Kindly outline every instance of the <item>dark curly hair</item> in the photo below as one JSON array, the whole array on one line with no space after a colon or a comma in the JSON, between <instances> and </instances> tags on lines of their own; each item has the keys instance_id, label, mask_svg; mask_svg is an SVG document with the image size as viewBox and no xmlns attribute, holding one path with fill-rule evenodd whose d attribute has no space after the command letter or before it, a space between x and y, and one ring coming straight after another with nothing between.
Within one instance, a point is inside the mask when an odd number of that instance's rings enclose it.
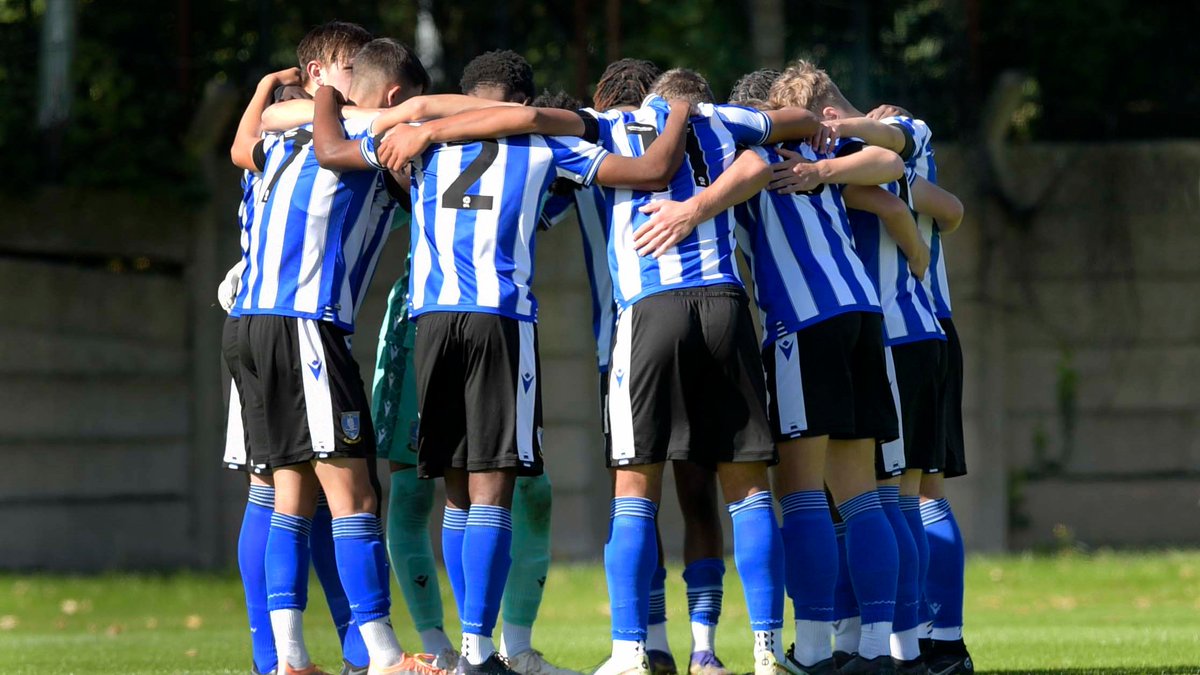
<instances>
[{"instance_id":1,"label":"dark curly hair","mask_svg":"<svg viewBox=\"0 0 1200 675\"><path fill-rule=\"evenodd\" d=\"M770 107L769 100L771 87L775 81L781 75L781 71L770 69L760 69L747 74L740 78L734 85L729 96L729 103L762 109Z\"/></svg>"},{"instance_id":2,"label":"dark curly hair","mask_svg":"<svg viewBox=\"0 0 1200 675\"><path fill-rule=\"evenodd\" d=\"M624 58L610 64L599 79L593 97L593 106L598 110L606 110L621 106L639 106L649 92L651 84L660 76L660 69L652 62L644 59Z\"/></svg>"},{"instance_id":3,"label":"dark curly hair","mask_svg":"<svg viewBox=\"0 0 1200 675\"><path fill-rule=\"evenodd\" d=\"M461 91L465 94L469 94L479 86L494 86L503 88L505 101L522 103L527 102L535 97L535 90L532 67L524 57L510 50L496 50L487 52L476 57L465 66L460 82Z\"/></svg>"},{"instance_id":4,"label":"dark curly hair","mask_svg":"<svg viewBox=\"0 0 1200 675\"><path fill-rule=\"evenodd\" d=\"M582 104L579 100L562 90L553 92L547 89L535 98L531 105L535 107L554 108L569 110L577 110L581 108Z\"/></svg>"}]
</instances>

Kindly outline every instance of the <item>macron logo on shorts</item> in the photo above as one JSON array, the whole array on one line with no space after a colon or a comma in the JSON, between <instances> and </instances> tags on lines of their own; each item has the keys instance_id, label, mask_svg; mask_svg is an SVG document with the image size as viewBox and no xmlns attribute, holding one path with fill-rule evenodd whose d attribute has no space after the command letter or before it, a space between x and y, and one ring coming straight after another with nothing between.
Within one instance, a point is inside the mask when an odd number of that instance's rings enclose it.
<instances>
[{"instance_id":1,"label":"macron logo on shorts","mask_svg":"<svg viewBox=\"0 0 1200 675\"><path fill-rule=\"evenodd\" d=\"M625 374L623 369L617 369L615 373L617 382L619 387L623 386L623 381Z\"/></svg>"},{"instance_id":2,"label":"macron logo on shorts","mask_svg":"<svg viewBox=\"0 0 1200 675\"><path fill-rule=\"evenodd\" d=\"M780 342L780 347L786 359L790 361L792 355L793 349L793 342L789 339L785 339Z\"/></svg>"},{"instance_id":3,"label":"macron logo on shorts","mask_svg":"<svg viewBox=\"0 0 1200 675\"><path fill-rule=\"evenodd\" d=\"M535 377L532 374L527 372L522 376L524 391L528 393Z\"/></svg>"},{"instance_id":4,"label":"macron logo on shorts","mask_svg":"<svg viewBox=\"0 0 1200 675\"><path fill-rule=\"evenodd\" d=\"M313 375L314 379L320 379L320 375L322 366L321 361L315 358L308 366Z\"/></svg>"}]
</instances>

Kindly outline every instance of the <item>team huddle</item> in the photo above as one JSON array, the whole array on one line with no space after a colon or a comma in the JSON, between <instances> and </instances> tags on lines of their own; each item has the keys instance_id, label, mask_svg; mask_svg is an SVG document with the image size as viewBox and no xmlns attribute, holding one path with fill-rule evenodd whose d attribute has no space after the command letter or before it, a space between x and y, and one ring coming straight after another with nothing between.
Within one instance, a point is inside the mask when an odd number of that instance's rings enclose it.
<instances>
[{"instance_id":1,"label":"team huddle","mask_svg":"<svg viewBox=\"0 0 1200 675\"><path fill-rule=\"evenodd\" d=\"M943 480L965 474L961 413L962 351L953 325L941 239L962 221L962 203L938 186L930 128L905 110L884 105L865 115L849 103L826 73L807 61L745 75L721 105L701 74L622 58L604 70L588 108L562 94L536 94L531 66L511 50L483 53L464 68L461 95L429 95L430 77L411 48L348 23L333 22L313 29L296 48L299 66L263 77L240 123L230 155L244 172L240 258L218 290L228 316L221 344L232 383L224 465L250 475L249 495L238 546L256 673L317 674L302 633L310 562L317 572L342 644L343 673L568 675L533 647L532 634L549 568L551 487L543 468L542 401L534 280L536 239L575 212L591 289L606 456L613 492L604 558L612 620L612 652L600 675L674 675L678 669L666 636L665 572L657 515L668 461L686 524L683 549L692 641L690 675L732 675L714 652L725 570L718 494L732 518L734 555L748 610L756 675L815 673L970 673L974 669L962 639L963 549ZM409 227L409 260L389 296L370 401L349 346L355 320L390 232ZM461 622L461 642L448 638L428 527L436 477L445 481L441 552ZM422 643L420 652L402 649L390 624L390 571L398 582ZM739 250L752 273L759 330L737 264ZM385 522L376 459L388 459L390 489ZM792 600L795 634L785 639L785 595Z\"/></svg>"}]
</instances>

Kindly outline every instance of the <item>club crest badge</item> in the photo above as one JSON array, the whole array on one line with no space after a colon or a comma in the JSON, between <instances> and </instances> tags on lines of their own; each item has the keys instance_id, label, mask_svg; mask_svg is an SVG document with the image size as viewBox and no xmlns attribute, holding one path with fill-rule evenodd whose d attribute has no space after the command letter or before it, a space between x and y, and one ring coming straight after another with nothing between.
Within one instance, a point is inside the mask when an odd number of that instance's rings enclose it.
<instances>
[{"instance_id":1,"label":"club crest badge","mask_svg":"<svg viewBox=\"0 0 1200 675\"><path fill-rule=\"evenodd\" d=\"M343 412L341 415L341 427L344 437L344 442L351 444L357 444L361 439L361 423L360 414L357 410L350 412Z\"/></svg>"}]
</instances>

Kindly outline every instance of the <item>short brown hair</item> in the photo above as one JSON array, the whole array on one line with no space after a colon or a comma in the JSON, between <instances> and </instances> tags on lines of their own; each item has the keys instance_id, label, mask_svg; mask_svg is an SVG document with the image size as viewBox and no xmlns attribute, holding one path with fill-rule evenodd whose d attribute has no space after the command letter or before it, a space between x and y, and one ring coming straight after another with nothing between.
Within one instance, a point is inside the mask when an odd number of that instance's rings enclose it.
<instances>
[{"instance_id":1,"label":"short brown hair","mask_svg":"<svg viewBox=\"0 0 1200 675\"><path fill-rule=\"evenodd\" d=\"M307 81L307 63L314 61L329 66L349 60L366 44L371 41L372 35L363 27L354 23L338 21L332 21L314 28L307 33L297 46L296 53L301 73L302 81Z\"/></svg>"},{"instance_id":2,"label":"short brown hair","mask_svg":"<svg viewBox=\"0 0 1200 675\"><path fill-rule=\"evenodd\" d=\"M774 82L770 90L770 103L777 107L800 107L820 115L822 109L829 105L850 106L839 89L826 72L809 61L801 59L790 64Z\"/></svg>"},{"instance_id":3,"label":"short brown hair","mask_svg":"<svg viewBox=\"0 0 1200 675\"><path fill-rule=\"evenodd\" d=\"M650 91L667 99L683 100L693 104L716 102L715 98L707 81L704 77L694 70L679 68L675 68L662 73L652 85Z\"/></svg>"},{"instance_id":4,"label":"short brown hair","mask_svg":"<svg viewBox=\"0 0 1200 675\"><path fill-rule=\"evenodd\" d=\"M393 84L401 84L420 89L420 93L428 92L431 83L430 77L415 52L407 45L391 38L377 38L364 45L355 55L354 72L354 89L361 87L386 87Z\"/></svg>"}]
</instances>

